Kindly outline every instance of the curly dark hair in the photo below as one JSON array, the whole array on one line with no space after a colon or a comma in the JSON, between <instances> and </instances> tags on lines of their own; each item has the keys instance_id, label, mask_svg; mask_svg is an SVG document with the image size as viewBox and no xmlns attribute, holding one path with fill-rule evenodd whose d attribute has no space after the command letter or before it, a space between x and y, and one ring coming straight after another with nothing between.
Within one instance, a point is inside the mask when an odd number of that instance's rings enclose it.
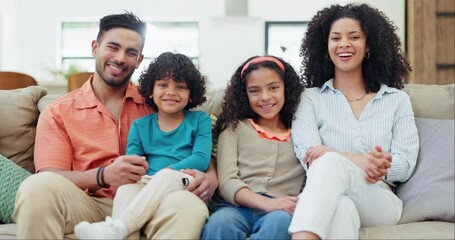
<instances>
[{"instance_id":1,"label":"curly dark hair","mask_svg":"<svg viewBox=\"0 0 455 240\"><path fill-rule=\"evenodd\" d=\"M227 128L228 124L230 123L234 124L234 129L240 120L248 118L252 118L256 122L259 117L252 109L249 103L246 87L246 83L249 73L260 68L267 68L276 71L284 81L285 91L285 102L283 107L280 112L280 118L286 128L290 128L295 112L300 101L300 96L304 89L304 83L299 77L294 68L288 63L282 59L274 56L267 56L276 58L284 65L285 71L283 71L274 61L267 61L250 64L245 70L242 76L242 69L249 61L260 56L254 56L245 61L244 63L239 66L231 78L225 91L224 100L222 107L222 111L217 120L213 133L213 138L217 139L220 133Z\"/></svg>"},{"instance_id":2,"label":"curly dark hair","mask_svg":"<svg viewBox=\"0 0 455 240\"><path fill-rule=\"evenodd\" d=\"M185 107L187 110L203 104L206 100L205 94L206 92L206 81L194 64L188 57L182 54L166 52L159 55L155 60L150 63L148 68L142 72L139 78L139 93L146 99L146 103L157 111L158 109L154 101L149 97L153 92L155 81L165 79L172 79L177 82L185 82L190 90L189 102Z\"/></svg>"},{"instance_id":3,"label":"curly dark hair","mask_svg":"<svg viewBox=\"0 0 455 240\"><path fill-rule=\"evenodd\" d=\"M390 87L394 87L399 89L403 88L404 79L412 69L402 50L400 40L396 33L397 28L388 18L384 13L366 4L349 4L344 6L334 5L323 9L316 14L309 23L306 34L302 41L300 56L303 57L302 64L302 77L305 81L306 87L321 87L325 82L334 77L334 64L326 58L330 30L333 23L342 18L350 18L359 21L362 29L366 36L366 44L369 48L369 59L364 58L362 65L363 78L365 82L367 92L376 92L380 89L380 84L383 83Z\"/></svg>"}]
</instances>

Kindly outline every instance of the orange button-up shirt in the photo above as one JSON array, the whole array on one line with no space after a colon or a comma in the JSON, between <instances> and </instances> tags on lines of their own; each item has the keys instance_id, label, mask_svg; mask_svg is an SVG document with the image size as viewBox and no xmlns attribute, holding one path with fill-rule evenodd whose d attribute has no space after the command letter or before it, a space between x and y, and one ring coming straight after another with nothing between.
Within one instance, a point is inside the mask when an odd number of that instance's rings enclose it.
<instances>
[{"instance_id":1,"label":"orange button-up shirt","mask_svg":"<svg viewBox=\"0 0 455 240\"><path fill-rule=\"evenodd\" d=\"M84 171L102 166L109 165L118 157L125 154L129 129L132 122L139 117L149 114L153 111L146 105L144 99L137 91L137 86L130 82L126 91L118 123L114 119L108 110L95 95L91 84L93 77L79 89L64 96L47 106L39 117L35 145L34 158L36 170L39 171L44 168L56 168L68 171ZM96 195L112 198L116 189L100 189Z\"/></svg>"}]
</instances>

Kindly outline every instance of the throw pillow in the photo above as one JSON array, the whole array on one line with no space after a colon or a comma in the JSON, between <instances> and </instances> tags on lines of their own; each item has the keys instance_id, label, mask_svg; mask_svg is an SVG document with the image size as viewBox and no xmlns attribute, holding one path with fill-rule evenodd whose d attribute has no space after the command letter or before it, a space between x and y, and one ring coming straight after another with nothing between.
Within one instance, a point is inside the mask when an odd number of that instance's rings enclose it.
<instances>
[{"instance_id":1,"label":"throw pillow","mask_svg":"<svg viewBox=\"0 0 455 240\"><path fill-rule=\"evenodd\" d=\"M414 113L417 118L445 119L454 119L454 114L455 105L454 98L455 84L439 85L411 84L406 84L403 89L410 97Z\"/></svg>"},{"instance_id":2,"label":"throw pillow","mask_svg":"<svg viewBox=\"0 0 455 240\"><path fill-rule=\"evenodd\" d=\"M13 216L12 216L14 211L16 194L18 188L24 179L31 175L28 171L17 165L0 154L0 157L0 214L0 222L9 223L14 223Z\"/></svg>"},{"instance_id":3,"label":"throw pillow","mask_svg":"<svg viewBox=\"0 0 455 240\"><path fill-rule=\"evenodd\" d=\"M0 90L0 154L1 154L30 172L34 172L33 155L36 130L36 124L38 119L39 111L38 113L37 103L47 92L45 88L38 86L32 86L26 88L11 90Z\"/></svg>"},{"instance_id":4,"label":"throw pillow","mask_svg":"<svg viewBox=\"0 0 455 240\"><path fill-rule=\"evenodd\" d=\"M414 173L408 181L397 187L397 195L404 203L403 213L399 224L412 222L432 220L439 221L455 222L454 211L454 176L455 163L454 156L454 120L420 119L416 119L417 126L420 140L420 149L416 168Z\"/></svg>"}]
</instances>

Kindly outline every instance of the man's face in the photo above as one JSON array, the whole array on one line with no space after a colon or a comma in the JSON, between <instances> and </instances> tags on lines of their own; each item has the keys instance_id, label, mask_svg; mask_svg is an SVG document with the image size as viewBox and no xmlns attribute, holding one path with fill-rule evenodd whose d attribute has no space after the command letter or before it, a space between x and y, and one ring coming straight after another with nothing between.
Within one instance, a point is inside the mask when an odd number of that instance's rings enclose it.
<instances>
[{"instance_id":1,"label":"man's face","mask_svg":"<svg viewBox=\"0 0 455 240\"><path fill-rule=\"evenodd\" d=\"M140 64L143 59L142 50L143 44L141 35L135 31L123 28L114 28L104 32L99 42L96 40L92 42L92 54L96 62L96 69L95 78L97 74L107 85L115 87L120 87L127 84L134 71Z\"/></svg>"}]
</instances>

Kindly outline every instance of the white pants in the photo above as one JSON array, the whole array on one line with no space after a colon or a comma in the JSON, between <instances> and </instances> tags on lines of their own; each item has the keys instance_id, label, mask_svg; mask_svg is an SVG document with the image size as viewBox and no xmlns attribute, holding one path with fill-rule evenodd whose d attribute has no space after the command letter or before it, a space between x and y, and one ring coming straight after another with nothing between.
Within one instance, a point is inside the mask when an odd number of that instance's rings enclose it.
<instances>
[{"instance_id":1,"label":"white pants","mask_svg":"<svg viewBox=\"0 0 455 240\"><path fill-rule=\"evenodd\" d=\"M384 226L397 224L401 216L403 206L402 202L395 194L378 183L372 184L365 180L365 173L356 165L351 161L338 153L330 152L324 155L312 163L307 173L307 181L303 191L300 195L289 230L290 233L305 231L311 232L316 234L322 239L332 238L341 239L358 239L360 227Z\"/></svg>"},{"instance_id":2,"label":"white pants","mask_svg":"<svg viewBox=\"0 0 455 240\"><path fill-rule=\"evenodd\" d=\"M137 237L138 232L154 215L158 206L167 195L178 190L183 190L186 184L193 180L193 177L187 174L177 171L169 169L163 169L151 177L149 182L145 184L141 182L123 185L118 189L114 200L112 217L118 219L118 218L122 219L127 226L129 233L134 233Z\"/></svg>"}]
</instances>

